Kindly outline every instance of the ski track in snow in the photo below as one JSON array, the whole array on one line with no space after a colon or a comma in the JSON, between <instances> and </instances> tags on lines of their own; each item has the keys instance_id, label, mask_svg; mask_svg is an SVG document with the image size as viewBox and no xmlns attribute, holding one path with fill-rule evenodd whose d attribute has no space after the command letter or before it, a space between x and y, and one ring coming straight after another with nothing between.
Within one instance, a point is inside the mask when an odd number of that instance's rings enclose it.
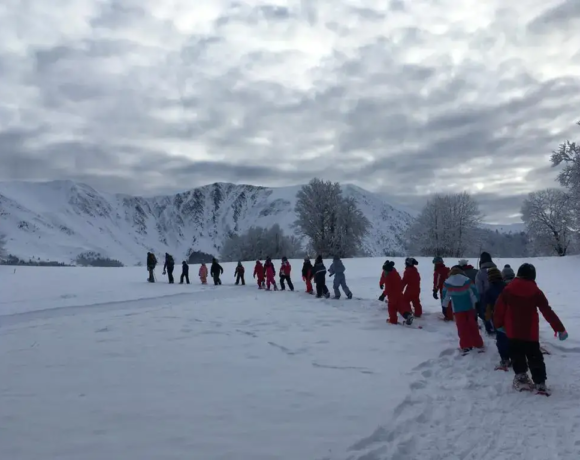
<instances>
[{"instance_id":1,"label":"ski track in snow","mask_svg":"<svg viewBox=\"0 0 580 460\"><path fill-rule=\"evenodd\" d=\"M579 342L574 337L580 315L569 301L580 294L573 286L564 295L560 290L562 271L538 266L541 272L554 275L542 285L571 334L569 341L559 343L541 318L542 344L552 353L545 357L552 396L546 397L512 390L513 372L493 371L498 359L494 341L485 337L487 352L460 356L455 325L438 320L439 307L424 294L425 317L415 320L422 330L386 325L386 307L377 300L376 277L348 278L356 298L318 299L304 293L300 281L295 292L264 292L252 285L193 286L139 285L139 290L122 292L122 278L107 297L93 291L103 288L87 285L87 305L79 294L61 296L57 287L47 293L17 293L22 310L10 303L10 284L0 285L0 292L8 292L8 314L0 315L0 363L9 370L0 381L0 424L6 437L0 444L0 458L15 460L99 460L132 454L127 460L202 458L206 460L297 460L576 460L580 454L580 393ZM356 260L356 272L367 273L375 268L376 260ZM429 288L429 274L423 273L424 287ZM141 279L143 270L117 272L135 274ZM37 271L25 271L27 279Z\"/></svg>"}]
</instances>

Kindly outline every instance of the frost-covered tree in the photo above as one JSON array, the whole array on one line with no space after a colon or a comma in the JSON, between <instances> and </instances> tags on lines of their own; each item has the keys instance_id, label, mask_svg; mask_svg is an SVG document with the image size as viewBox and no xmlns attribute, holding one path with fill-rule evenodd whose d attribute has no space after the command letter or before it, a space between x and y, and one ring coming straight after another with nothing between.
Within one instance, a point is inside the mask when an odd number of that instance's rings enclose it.
<instances>
[{"instance_id":1,"label":"frost-covered tree","mask_svg":"<svg viewBox=\"0 0 580 460\"><path fill-rule=\"evenodd\" d=\"M410 229L410 247L412 252L426 256L461 257L465 255L478 244L479 232L482 216L477 203L468 193L443 195L439 194L429 200Z\"/></svg>"},{"instance_id":2,"label":"frost-covered tree","mask_svg":"<svg viewBox=\"0 0 580 460\"><path fill-rule=\"evenodd\" d=\"M6 237L4 234L0 234L0 261L4 261L5 260L7 256L6 247Z\"/></svg>"},{"instance_id":3,"label":"frost-covered tree","mask_svg":"<svg viewBox=\"0 0 580 460\"><path fill-rule=\"evenodd\" d=\"M572 212L573 202L571 195L562 190L552 188L530 193L524 202L521 209L522 217L536 255L552 255L565 256L568 252L574 236L574 217Z\"/></svg>"},{"instance_id":4,"label":"frost-covered tree","mask_svg":"<svg viewBox=\"0 0 580 460\"><path fill-rule=\"evenodd\" d=\"M289 258L297 257L301 255L301 245L299 240L293 236L286 236L278 224L268 229L260 227L252 227L245 233L241 235L232 234L224 241L220 258L224 261L236 261L240 260L244 261L262 259L268 256L274 259L278 259L285 256Z\"/></svg>"},{"instance_id":5,"label":"frost-covered tree","mask_svg":"<svg viewBox=\"0 0 580 460\"><path fill-rule=\"evenodd\" d=\"M573 213L577 223L580 222L580 145L574 142L566 141L559 146L559 149L552 154L551 160L553 167L564 165L558 176L558 180L561 185L567 189L571 196L570 209ZM580 126L580 122L576 123Z\"/></svg>"},{"instance_id":6,"label":"frost-covered tree","mask_svg":"<svg viewBox=\"0 0 580 460\"><path fill-rule=\"evenodd\" d=\"M341 257L352 257L362 252L362 242L368 231L370 223L358 208L354 199L343 197L339 182L324 181L314 178L298 192L295 210L297 217L295 226L302 235L308 238L310 250L325 257L337 255Z\"/></svg>"}]
</instances>

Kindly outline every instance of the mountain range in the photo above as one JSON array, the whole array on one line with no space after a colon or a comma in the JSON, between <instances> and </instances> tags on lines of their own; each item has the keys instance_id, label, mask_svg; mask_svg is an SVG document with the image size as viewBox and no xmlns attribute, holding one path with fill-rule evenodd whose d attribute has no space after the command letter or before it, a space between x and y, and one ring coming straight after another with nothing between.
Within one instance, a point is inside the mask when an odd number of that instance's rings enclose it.
<instances>
[{"instance_id":1,"label":"mountain range","mask_svg":"<svg viewBox=\"0 0 580 460\"><path fill-rule=\"evenodd\" d=\"M194 251L215 255L219 254L223 241L230 232L243 233L252 226L270 227L278 223L287 234L292 234L295 215L296 196L301 186L274 188L224 183L216 183L172 195L145 197L100 192L85 184L68 181L34 182L11 181L0 183L0 232L6 235L6 251L22 259L48 260L69 263L82 254L87 252L118 260L127 265L143 263L146 251L152 251L157 254L172 253L177 260L185 259ZM343 195L355 198L359 207L372 224L364 243L364 251L370 256L405 254L404 237L414 217L404 210L390 205L381 196L352 185L342 185Z\"/></svg>"}]
</instances>

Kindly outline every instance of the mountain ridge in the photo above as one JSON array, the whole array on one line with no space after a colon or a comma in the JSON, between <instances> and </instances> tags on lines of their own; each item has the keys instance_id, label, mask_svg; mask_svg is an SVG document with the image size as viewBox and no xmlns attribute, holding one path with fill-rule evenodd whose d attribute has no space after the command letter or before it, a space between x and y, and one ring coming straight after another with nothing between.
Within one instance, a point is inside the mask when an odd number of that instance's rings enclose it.
<instances>
[{"instance_id":1,"label":"mountain ridge","mask_svg":"<svg viewBox=\"0 0 580 460\"><path fill-rule=\"evenodd\" d=\"M292 234L292 225L296 219L294 208L300 185L287 187L269 187L219 182L177 193L148 197L102 192L86 184L67 180L41 182L15 181L0 182L0 231L7 236L7 252L21 258L72 262L81 254L89 251L132 265L142 262L145 252L151 250L159 254L169 252L179 259L185 259L191 251L219 254L223 240L230 232L243 233L253 226L270 227L278 222L287 234ZM353 197L372 225L363 246L366 254L375 256L404 254L404 234L412 221L411 216L387 203L377 195L351 184L344 184L342 188L344 195Z\"/></svg>"}]
</instances>

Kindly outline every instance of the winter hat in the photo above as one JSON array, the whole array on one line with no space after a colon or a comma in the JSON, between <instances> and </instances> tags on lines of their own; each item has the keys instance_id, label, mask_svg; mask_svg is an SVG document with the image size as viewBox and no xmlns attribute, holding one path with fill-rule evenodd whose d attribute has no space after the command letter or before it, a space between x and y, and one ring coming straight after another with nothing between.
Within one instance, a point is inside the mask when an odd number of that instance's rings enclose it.
<instances>
[{"instance_id":1,"label":"winter hat","mask_svg":"<svg viewBox=\"0 0 580 460\"><path fill-rule=\"evenodd\" d=\"M438 256L434 257L434 258L432 262L434 264L438 264L443 263L443 261L442 257Z\"/></svg>"},{"instance_id":2,"label":"winter hat","mask_svg":"<svg viewBox=\"0 0 580 460\"><path fill-rule=\"evenodd\" d=\"M514 279L515 277L515 273L514 271L509 264L506 264L503 269L502 272L502 276L505 281L510 281Z\"/></svg>"},{"instance_id":3,"label":"winter hat","mask_svg":"<svg viewBox=\"0 0 580 460\"><path fill-rule=\"evenodd\" d=\"M467 259L460 259L458 262L458 266L463 267L468 265L469 263Z\"/></svg>"},{"instance_id":4,"label":"winter hat","mask_svg":"<svg viewBox=\"0 0 580 460\"><path fill-rule=\"evenodd\" d=\"M486 263L492 262L492 258L491 255L487 252L482 252L480 256L480 265Z\"/></svg>"},{"instance_id":5,"label":"winter hat","mask_svg":"<svg viewBox=\"0 0 580 460\"><path fill-rule=\"evenodd\" d=\"M498 268L494 267L487 269L488 282L502 281L503 279L502 274Z\"/></svg>"},{"instance_id":6,"label":"winter hat","mask_svg":"<svg viewBox=\"0 0 580 460\"><path fill-rule=\"evenodd\" d=\"M410 258L406 258L405 263L406 266L409 267L413 266L418 265L418 261L416 259L409 257Z\"/></svg>"},{"instance_id":7,"label":"winter hat","mask_svg":"<svg viewBox=\"0 0 580 460\"><path fill-rule=\"evenodd\" d=\"M386 261L384 265L383 264L383 269L387 272L391 272L394 268L395 262L391 261Z\"/></svg>"},{"instance_id":8,"label":"winter hat","mask_svg":"<svg viewBox=\"0 0 580 460\"><path fill-rule=\"evenodd\" d=\"M338 255L335 255L333 258L333 260L337 261L341 259L340 258Z\"/></svg>"},{"instance_id":9,"label":"winter hat","mask_svg":"<svg viewBox=\"0 0 580 460\"><path fill-rule=\"evenodd\" d=\"M524 264L520 266L517 273L517 277L525 280L534 281L536 280L536 270L533 264L525 263Z\"/></svg>"},{"instance_id":10,"label":"winter hat","mask_svg":"<svg viewBox=\"0 0 580 460\"><path fill-rule=\"evenodd\" d=\"M320 255L318 255L315 260L316 263L322 263L322 256Z\"/></svg>"}]
</instances>

